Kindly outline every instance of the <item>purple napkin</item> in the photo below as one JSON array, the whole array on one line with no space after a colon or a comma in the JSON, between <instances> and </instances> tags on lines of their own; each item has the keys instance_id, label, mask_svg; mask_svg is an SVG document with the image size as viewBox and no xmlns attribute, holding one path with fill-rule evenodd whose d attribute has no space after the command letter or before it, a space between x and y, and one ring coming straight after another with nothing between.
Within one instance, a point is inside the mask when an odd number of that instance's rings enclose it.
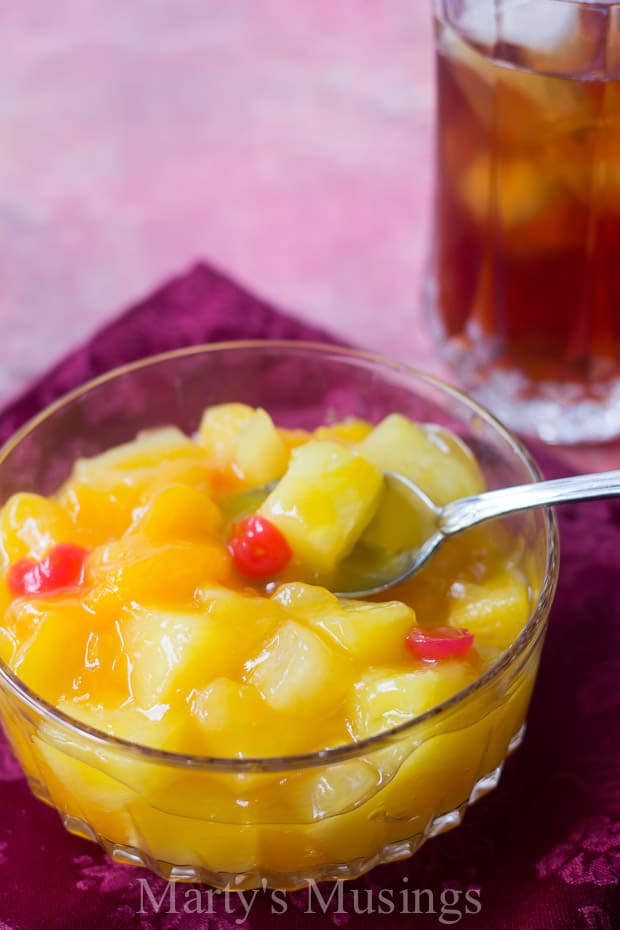
<instances>
[{"instance_id":1,"label":"purple napkin","mask_svg":"<svg viewBox=\"0 0 620 930\"><path fill-rule=\"evenodd\" d=\"M95 845L66 834L56 813L33 798L0 737L0 930L232 930L239 927L261 930L344 927L354 930L458 926L466 930L620 930L620 543L620 506L615 503L595 503L561 510L562 552L561 579L524 745L508 762L500 787L473 807L459 828L431 841L410 860L379 868L356 882L275 896L268 892L209 896L206 890L179 886L174 897L165 883L143 871L111 863ZM4 438L39 409L69 389L118 364L184 345L240 338L329 339L325 334L278 313L202 264L127 312L41 379L0 415L0 437ZM562 471L551 459L541 464L549 477Z\"/></svg>"}]
</instances>

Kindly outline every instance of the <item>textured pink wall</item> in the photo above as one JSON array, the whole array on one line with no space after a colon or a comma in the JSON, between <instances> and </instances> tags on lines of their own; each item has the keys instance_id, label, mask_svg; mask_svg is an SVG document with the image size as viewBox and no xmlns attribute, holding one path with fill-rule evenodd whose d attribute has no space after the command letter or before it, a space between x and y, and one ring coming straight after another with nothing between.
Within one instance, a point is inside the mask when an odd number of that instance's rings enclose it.
<instances>
[{"instance_id":1,"label":"textured pink wall","mask_svg":"<svg viewBox=\"0 0 620 930\"><path fill-rule=\"evenodd\" d=\"M377 351L421 363L444 374L434 357L418 301L430 217L433 81L430 0L54 0L0 0L0 402L118 310L200 257L211 261L275 302ZM567 460L583 468L617 464L620 446L565 453Z\"/></svg>"},{"instance_id":2,"label":"textured pink wall","mask_svg":"<svg viewBox=\"0 0 620 930\"><path fill-rule=\"evenodd\" d=\"M266 296L361 343L392 355L416 356L420 341L415 311L428 222L432 99L430 0L131 0L3 0L0 76L0 400L123 305L199 257L208 258Z\"/></svg>"}]
</instances>

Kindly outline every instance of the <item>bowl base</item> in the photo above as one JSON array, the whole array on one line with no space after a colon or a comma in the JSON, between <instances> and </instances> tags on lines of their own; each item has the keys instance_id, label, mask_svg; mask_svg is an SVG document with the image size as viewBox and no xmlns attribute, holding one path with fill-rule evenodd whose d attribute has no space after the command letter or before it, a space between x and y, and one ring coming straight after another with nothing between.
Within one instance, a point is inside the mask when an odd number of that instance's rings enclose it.
<instances>
[{"instance_id":1,"label":"bowl base","mask_svg":"<svg viewBox=\"0 0 620 930\"><path fill-rule=\"evenodd\" d=\"M432 818L423 830L403 839L388 844L371 857L319 866L307 872L285 874L259 870L239 874L218 872L196 865L177 865L156 859L136 847L121 845L96 834L86 822L75 816L59 811L64 826L71 833L98 843L115 862L147 868L156 875L170 882L202 883L224 890L247 890L257 888L271 888L290 891L305 887L315 882L355 879L376 866L393 862L410 857L428 840L459 825L468 807L494 789L499 783L504 766L503 761L492 770L477 779L468 797L461 805ZM54 804L43 785L31 780L30 787L38 798L49 804ZM507 756L520 746L525 732L524 723L509 742Z\"/></svg>"}]
</instances>

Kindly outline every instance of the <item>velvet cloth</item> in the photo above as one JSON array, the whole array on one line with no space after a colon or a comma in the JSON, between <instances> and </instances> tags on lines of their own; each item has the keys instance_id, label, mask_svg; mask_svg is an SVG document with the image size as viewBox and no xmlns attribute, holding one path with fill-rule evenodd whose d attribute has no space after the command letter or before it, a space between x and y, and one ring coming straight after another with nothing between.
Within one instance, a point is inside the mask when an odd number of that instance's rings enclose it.
<instances>
[{"instance_id":1,"label":"velvet cloth","mask_svg":"<svg viewBox=\"0 0 620 930\"><path fill-rule=\"evenodd\" d=\"M620 930L620 504L614 501L561 508L562 561L561 578L524 744L508 762L500 786L470 810L459 828L431 841L410 860L377 869L330 897L333 887L320 885L321 897L304 891L273 897L270 892L207 896L206 890L179 886L174 901L165 883L143 871L110 862L95 845L66 834L56 813L32 797L18 768L0 736L0 930L232 930L235 926L258 930L345 927L353 929L460 926L466 930ZM274 310L221 275L200 264L125 313L32 386L0 415L0 438L4 439L29 417L67 390L118 364L183 345L242 338L328 339L327 335ZM549 457L540 463L549 478L562 469Z\"/></svg>"}]
</instances>

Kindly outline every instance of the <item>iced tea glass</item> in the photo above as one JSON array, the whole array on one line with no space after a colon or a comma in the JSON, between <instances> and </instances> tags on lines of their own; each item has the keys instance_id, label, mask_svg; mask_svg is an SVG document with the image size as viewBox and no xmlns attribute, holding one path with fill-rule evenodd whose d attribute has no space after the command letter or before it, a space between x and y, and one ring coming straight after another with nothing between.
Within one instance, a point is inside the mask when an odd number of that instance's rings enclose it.
<instances>
[{"instance_id":1,"label":"iced tea glass","mask_svg":"<svg viewBox=\"0 0 620 930\"><path fill-rule=\"evenodd\" d=\"M438 101L435 229L426 293L445 353L467 388L515 430L553 442L577 442L609 439L620 434L620 3L581 0L435 0Z\"/></svg>"}]
</instances>

